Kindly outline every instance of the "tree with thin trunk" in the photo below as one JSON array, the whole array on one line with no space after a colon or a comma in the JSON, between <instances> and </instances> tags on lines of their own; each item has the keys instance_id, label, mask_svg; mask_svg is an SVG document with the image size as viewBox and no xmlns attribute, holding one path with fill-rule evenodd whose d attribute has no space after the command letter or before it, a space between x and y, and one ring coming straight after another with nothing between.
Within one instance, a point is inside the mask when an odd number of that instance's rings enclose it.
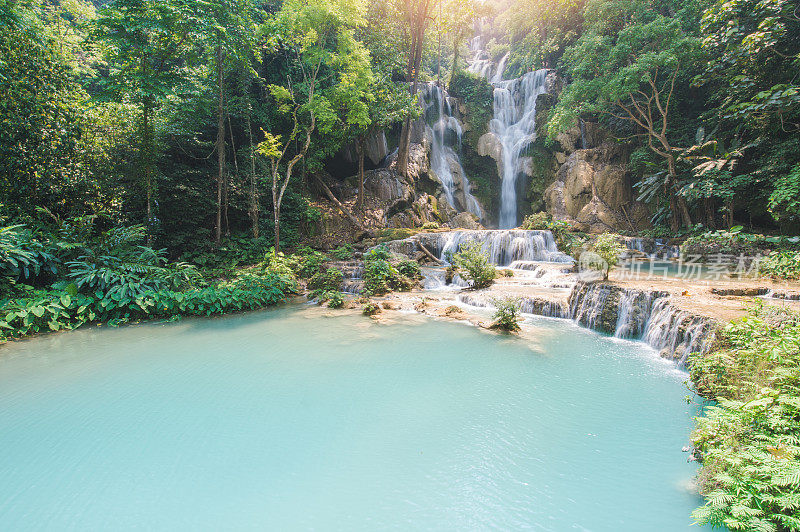
<instances>
[{"instance_id":1,"label":"tree with thin trunk","mask_svg":"<svg viewBox=\"0 0 800 532\"><path fill-rule=\"evenodd\" d=\"M149 229L148 242L152 242L152 228L158 221L155 207L158 187L156 161L157 154L156 115L167 96L179 90L188 80L189 69L181 67L192 57L194 41L202 37L202 29L209 20L199 3L176 0L113 0L103 11L97 22L94 38L103 41L107 48L107 56L110 66L109 74L101 80L100 87L112 98L121 100L127 98L139 107L139 151L137 172L145 195L145 209L146 223Z\"/></svg>"},{"instance_id":2,"label":"tree with thin trunk","mask_svg":"<svg viewBox=\"0 0 800 532\"><path fill-rule=\"evenodd\" d=\"M679 84L686 83L686 72L700 57L700 39L684 32L680 20L642 9L626 16L626 9L635 9L621 0L609 0L618 4L618 9L608 10L615 16L609 19L598 18L565 54L564 61L572 81L563 93L548 126L551 135L573 126L582 114L604 115L616 120L633 124L636 135L645 138L648 148L663 160L666 170L659 184L662 198L668 202L671 226L676 231L680 225L690 226L692 222L686 200L681 192L676 161L679 150L670 141L670 120L675 113L674 104Z\"/></svg>"},{"instance_id":3,"label":"tree with thin trunk","mask_svg":"<svg viewBox=\"0 0 800 532\"><path fill-rule=\"evenodd\" d=\"M317 117L312 106L315 94L317 79L322 61L318 61L309 74L303 69L304 85L309 87L306 97L301 101L290 78L286 87L272 85L269 88L272 95L279 104L281 111L291 113L292 128L291 133L285 143L281 143L281 136L265 132L265 140L259 143L256 149L257 153L268 159L270 163L271 188L273 205L274 237L274 252L280 252L280 217L283 198L292 176L294 168L306 154L311 144L312 135L316 126ZM290 159L282 166L288 151L298 137L302 137L300 147ZM301 114L304 110L308 112L309 120L305 126L301 124Z\"/></svg>"},{"instance_id":4,"label":"tree with thin trunk","mask_svg":"<svg viewBox=\"0 0 800 532\"><path fill-rule=\"evenodd\" d=\"M426 31L431 21L431 13L435 4L432 0L403 0L401 10L404 22L408 31L409 43L407 58L406 78L412 98L417 94L419 75ZM403 175L407 175L412 117L410 112L404 119L399 143L397 169Z\"/></svg>"}]
</instances>

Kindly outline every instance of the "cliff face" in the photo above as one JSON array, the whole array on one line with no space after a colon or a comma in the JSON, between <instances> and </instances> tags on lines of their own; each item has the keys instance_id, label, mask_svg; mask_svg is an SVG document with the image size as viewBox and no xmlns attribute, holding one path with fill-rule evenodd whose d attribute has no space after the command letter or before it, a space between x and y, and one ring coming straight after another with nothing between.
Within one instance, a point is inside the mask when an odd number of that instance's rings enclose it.
<instances>
[{"instance_id":1,"label":"cliff face","mask_svg":"<svg viewBox=\"0 0 800 532\"><path fill-rule=\"evenodd\" d=\"M596 233L607 231L637 230L649 227L649 214L647 208L636 200L627 166L629 154L628 146L614 140L596 123L586 122L558 135L554 141L547 141L547 117L557 100L564 83L555 72L550 72L546 80L546 92L538 96L536 104L535 134L530 145L518 162L523 177L518 181L518 212L523 216L531 212L546 211L557 219L568 221L579 230ZM503 158L501 142L493 133L489 132L480 137L477 147L478 155L493 159L495 166L492 179L498 181L503 173Z\"/></svg>"}]
</instances>

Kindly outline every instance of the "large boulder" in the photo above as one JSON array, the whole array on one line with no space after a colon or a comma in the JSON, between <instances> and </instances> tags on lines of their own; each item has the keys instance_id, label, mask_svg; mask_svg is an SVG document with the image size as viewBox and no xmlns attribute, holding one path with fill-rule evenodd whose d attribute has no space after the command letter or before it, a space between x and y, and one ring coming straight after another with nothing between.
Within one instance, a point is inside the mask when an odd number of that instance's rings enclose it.
<instances>
[{"instance_id":1,"label":"large boulder","mask_svg":"<svg viewBox=\"0 0 800 532\"><path fill-rule=\"evenodd\" d=\"M596 233L625 230L638 230L646 228L649 224L649 215L644 205L635 200L624 160L623 147L611 141L606 141L597 148L574 150L560 167L556 175L556 179L545 191L545 203L548 211L554 218L571 222L580 230Z\"/></svg>"},{"instance_id":2,"label":"large boulder","mask_svg":"<svg viewBox=\"0 0 800 532\"><path fill-rule=\"evenodd\" d=\"M364 186L367 193L391 205L398 201L408 201L413 198L414 191L412 186L394 169L382 169L365 172Z\"/></svg>"},{"instance_id":3,"label":"large boulder","mask_svg":"<svg viewBox=\"0 0 800 532\"><path fill-rule=\"evenodd\" d=\"M459 213L449 220L448 225L454 229L461 229L474 230L483 229L483 227L472 213L465 212Z\"/></svg>"}]
</instances>

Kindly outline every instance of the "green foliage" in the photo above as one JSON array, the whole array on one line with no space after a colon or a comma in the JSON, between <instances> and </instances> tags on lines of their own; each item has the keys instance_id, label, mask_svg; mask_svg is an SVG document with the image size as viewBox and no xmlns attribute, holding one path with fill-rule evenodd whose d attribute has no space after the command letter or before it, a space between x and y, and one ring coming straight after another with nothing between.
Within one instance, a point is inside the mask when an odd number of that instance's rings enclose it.
<instances>
[{"instance_id":1,"label":"green foliage","mask_svg":"<svg viewBox=\"0 0 800 532\"><path fill-rule=\"evenodd\" d=\"M774 189L769 198L769 210L777 220L785 220L796 221L800 220L800 164L797 164L789 173L778 178Z\"/></svg>"},{"instance_id":2,"label":"green foliage","mask_svg":"<svg viewBox=\"0 0 800 532\"><path fill-rule=\"evenodd\" d=\"M313 250L306 246L299 248L296 254L297 262L296 270L299 276L309 279L314 275L322 270L327 258L323 253Z\"/></svg>"},{"instance_id":3,"label":"green foliage","mask_svg":"<svg viewBox=\"0 0 800 532\"><path fill-rule=\"evenodd\" d=\"M800 279L800 254L796 251L772 251L760 260L759 265L759 274L766 275L778 279L795 280Z\"/></svg>"},{"instance_id":4,"label":"green foliage","mask_svg":"<svg viewBox=\"0 0 800 532\"><path fill-rule=\"evenodd\" d=\"M282 301L292 290L292 283L281 277L272 275L260 276L244 274L235 279L212 287L195 288L179 291L169 289L104 292L100 289L87 293L79 293L76 284L68 285L62 290L31 290L23 297L7 301L0 309L0 338L16 338L41 332L74 329L87 323L101 322L113 325L144 319L167 318L184 315L205 316L261 308Z\"/></svg>"},{"instance_id":5,"label":"green foliage","mask_svg":"<svg viewBox=\"0 0 800 532\"><path fill-rule=\"evenodd\" d=\"M354 250L352 245L348 243L337 248L331 252L331 256L335 259L341 261L351 260L354 256Z\"/></svg>"},{"instance_id":6,"label":"green foliage","mask_svg":"<svg viewBox=\"0 0 800 532\"><path fill-rule=\"evenodd\" d=\"M466 137L468 144L477 148L478 140L486 131L489 123L493 116L493 89L490 83L484 78L465 71L457 71L450 82L449 89L450 95L463 100L466 106L466 116L468 127Z\"/></svg>"},{"instance_id":7,"label":"green foliage","mask_svg":"<svg viewBox=\"0 0 800 532\"><path fill-rule=\"evenodd\" d=\"M309 279L308 286L312 290L312 294L317 294L330 291L339 291L343 282L343 275L341 271L335 268L329 268L329 269L316 273Z\"/></svg>"},{"instance_id":8,"label":"green foliage","mask_svg":"<svg viewBox=\"0 0 800 532\"><path fill-rule=\"evenodd\" d=\"M528 230L548 230L552 232L556 241L558 248L565 253L574 256L584 243L584 239L574 233L568 223L562 220L554 220L547 212L537 212L526 217L521 224L522 228Z\"/></svg>"},{"instance_id":9,"label":"green foliage","mask_svg":"<svg viewBox=\"0 0 800 532\"><path fill-rule=\"evenodd\" d=\"M720 348L707 355L693 357L690 376L698 393L718 403L707 407L703 416L697 418L697 427L692 437L697 452L702 459L702 469L699 476L700 488L707 502L693 513L697 521L736 530L800 530L800 393L800 316L791 310L757 304L749 316L730 324L719 336Z\"/></svg>"},{"instance_id":10,"label":"green foliage","mask_svg":"<svg viewBox=\"0 0 800 532\"><path fill-rule=\"evenodd\" d=\"M381 244L370 250L364 255L364 288L363 293L368 296L375 295L382 295L393 290L404 291L410 291L417 285L421 275L418 264L412 261L400 261L396 265L391 262L391 254L385 245Z\"/></svg>"},{"instance_id":11,"label":"green foliage","mask_svg":"<svg viewBox=\"0 0 800 532\"><path fill-rule=\"evenodd\" d=\"M298 266L297 261L294 257L288 257L282 252L275 252L274 248L270 248L260 266L263 273L280 276L286 279L295 279L296 275L295 270Z\"/></svg>"},{"instance_id":12,"label":"green foliage","mask_svg":"<svg viewBox=\"0 0 800 532\"><path fill-rule=\"evenodd\" d=\"M742 226L736 226L727 231L709 231L689 237L681 246L681 252L685 255L695 255L706 256L719 254L728 255L745 255L752 256L757 254L759 249L756 243L756 239L742 232Z\"/></svg>"},{"instance_id":13,"label":"green foliage","mask_svg":"<svg viewBox=\"0 0 800 532\"><path fill-rule=\"evenodd\" d=\"M492 285L497 275L495 266L490 262L487 254L483 250L482 245L478 242L473 242L461 246L458 252L451 255L448 260L457 268L461 277L470 283L470 287L476 289L488 287Z\"/></svg>"},{"instance_id":14,"label":"green foliage","mask_svg":"<svg viewBox=\"0 0 800 532\"><path fill-rule=\"evenodd\" d=\"M421 269L418 262L411 260L402 260L397 264L396 268L399 274L407 278L415 280L421 279L422 277Z\"/></svg>"},{"instance_id":15,"label":"green foliage","mask_svg":"<svg viewBox=\"0 0 800 532\"><path fill-rule=\"evenodd\" d=\"M520 330L519 322L521 311L521 301L517 298L504 298L502 299L493 299L492 303L496 309L493 317L495 321L491 327L511 332Z\"/></svg>"},{"instance_id":16,"label":"green foliage","mask_svg":"<svg viewBox=\"0 0 800 532\"><path fill-rule=\"evenodd\" d=\"M529 230L550 230L552 222L550 215L546 212L537 212L526 217L521 224L522 229Z\"/></svg>"},{"instance_id":17,"label":"green foliage","mask_svg":"<svg viewBox=\"0 0 800 532\"><path fill-rule=\"evenodd\" d=\"M520 75L528 71L544 67L557 67L564 52L579 36L583 17L584 0L562 0L557 2L538 2L516 1L510 3L510 7L500 14L497 21L508 35L511 53L506 71L513 75Z\"/></svg>"},{"instance_id":18,"label":"green foliage","mask_svg":"<svg viewBox=\"0 0 800 532\"><path fill-rule=\"evenodd\" d=\"M334 309L342 308L344 305L344 300L342 295L340 291L331 292L327 298L328 303L328 307Z\"/></svg>"},{"instance_id":19,"label":"green foliage","mask_svg":"<svg viewBox=\"0 0 800 532\"><path fill-rule=\"evenodd\" d=\"M620 243L618 235L610 233L602 233L591 243L588 254L595 259L587 260L585 256L581 256L581 261L584 266L599 270L603 273L604 279L608 279L609 272L618 264L620 255L628 249Z\"/></svg>"},{"instance_id":20,"label":"green foliage","mask_svg":"<svg viewBox=\"0 0 800 532\"><path fill-rule=\"evenodd\" d=\"M381 312L380 306L376 302L370 301L364 305L362 309L362 313L367 316L372 316Z\"/></svg>"},{"instance_id":21,"label":"green foliage","mask_svg":"<svg viewBox=\"0 0 800 532\"><path fill-rule=\"evenodd\" d=\"M364 293L368 295L381 295L389 292L400 275L388 260L374 257L365 258L365 267L363 276L364 280Z\"/></svg>"}]
</instances>

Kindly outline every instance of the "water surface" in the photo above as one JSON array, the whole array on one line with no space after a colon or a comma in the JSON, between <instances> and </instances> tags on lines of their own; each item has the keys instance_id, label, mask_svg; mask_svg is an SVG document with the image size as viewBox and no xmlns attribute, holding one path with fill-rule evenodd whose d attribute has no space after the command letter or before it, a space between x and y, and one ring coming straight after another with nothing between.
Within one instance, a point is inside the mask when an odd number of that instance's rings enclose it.
<instances>
[{"instance_id":1,"label":"water surface","mask_svg":"<svg viewBox=\"0 0 800 532\"><path fill-rule=\"evenodd\" d=\"M699 502L688 488L695 470L680 448L687 443L693 413L684 401L686 376L641 344L610 339L560 320L534 319L529 340L490 334L465 325L410 318L394 324L380 324L364 317L305 307L293 307L234 317L63 333L0 348L0 530L198 529L449 530L499 529L570 530L687 530L691 511Z\"/></svg>"}]
</instances>

